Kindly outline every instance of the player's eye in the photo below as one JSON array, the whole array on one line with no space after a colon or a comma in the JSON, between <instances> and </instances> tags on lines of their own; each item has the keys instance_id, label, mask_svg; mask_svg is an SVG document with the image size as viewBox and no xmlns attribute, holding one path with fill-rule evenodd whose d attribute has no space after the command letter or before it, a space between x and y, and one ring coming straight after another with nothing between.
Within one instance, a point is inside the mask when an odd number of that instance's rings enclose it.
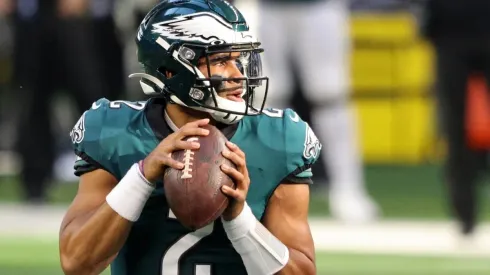
<instances>
[{"instance_id":1,"label":"player's eye","mask_svg":"<svg viewBox=\"0 0 490 275\"><path fill-rule=\"evenodd\" d=\"M228 58L230 57L219 57L211 59L211 62L210 60L211 65L216 66L225 66L230 59Z\"/></svg>"},{"instance_id":2,"label":"player's eye","mask_svg":"<svg viewBox=\"0 0 490 275\"><path fill-rule=\"evenodd\" d=\"M226 66L227 62L228 61L220 61L215 64L217 66Z\"/></svg>"}]
</instances>

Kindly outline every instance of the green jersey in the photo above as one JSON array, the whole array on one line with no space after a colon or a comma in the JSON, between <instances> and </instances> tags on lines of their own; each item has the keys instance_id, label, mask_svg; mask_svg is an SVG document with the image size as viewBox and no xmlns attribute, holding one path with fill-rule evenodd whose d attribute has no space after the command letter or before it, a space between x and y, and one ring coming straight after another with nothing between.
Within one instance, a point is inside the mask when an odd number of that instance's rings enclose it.
<instances>
[{"instance_id":1,"label":"green jersey","mask_svg":"<svg viewBox=\"0 0 490 275\"><path fill-rule=\"evenodd\" d=\"M138 221L134 223L128 238L111 267L112 275L160 275L199 275L246 274L246 270L239 255L229 241L219 219L212 224L195 231L191 231L183 227L173 215L168 206L164 195L163 182L158 182L155 190L146 204ZM317 159L321 149L321 145L308 124L301 120L295 112L289 109L285 110L270 109L257 116L246 116L239 123L220 128L225 135L245 152L251 183L247 197L247 201L258 221L262 218L269 199L277 186L282 182L302 184L311 182L311 166ZM172 132L164 118L165 101L161 99L152 99L142 102L112 101L101 99L92 105L91 109L85 112L70 133L75 151L79 158L75 164L75 173L79 175L97 169L104 169L120 180L134 163L144 158L156 147L158 143Z\"/></svg>"}]
</instances>

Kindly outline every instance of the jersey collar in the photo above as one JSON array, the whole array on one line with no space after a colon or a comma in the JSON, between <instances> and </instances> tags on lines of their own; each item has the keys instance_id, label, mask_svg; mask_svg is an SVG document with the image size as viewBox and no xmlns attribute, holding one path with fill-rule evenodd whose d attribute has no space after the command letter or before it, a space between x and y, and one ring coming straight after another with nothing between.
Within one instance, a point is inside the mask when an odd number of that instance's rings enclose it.
<instances>
[{"instance_id":1,"label":"jersey collar","mask_svg":"<svg viewBox=\"0 0 490 275\"><path fill-rule=\"evenodd\" d=\"M178 131L179 129L171 119L168 115L168 114L165 109L164 112L164 118L166 122L170 129L174 132Z\"/></svg>"},{"instance_id":2,"label":"jersey collar","mask_svg":"<svg viewBox=\"0 0 490 275\"><path fill-rule=\"evenodd\" d=\"M163 139L173 132L177 131L179 129L177 127L166 113L165 111L165 107L167 103L164 98L154 98L149 100L146 108L145 113L147 120L155 135L159 140ZM237 130L240 122L234 124L228 125L222 124L218 125L218 127L226 137L230 140L234 135Z\"/></svg>"},{"instance_id":3,"label":"jersey collar","mask_svg":"<svg viewBox=\"0 0 490 275\"><path fill-rule=\"evenodd\" d=\"M155 135L159 140L163 139L174 131L169 127L164 119L163 119L165 112L166 101L162 98L153 98L148 101L148 103L146 107L145 114L147 120L151 128Z\"/></svg>"}]
</instances>

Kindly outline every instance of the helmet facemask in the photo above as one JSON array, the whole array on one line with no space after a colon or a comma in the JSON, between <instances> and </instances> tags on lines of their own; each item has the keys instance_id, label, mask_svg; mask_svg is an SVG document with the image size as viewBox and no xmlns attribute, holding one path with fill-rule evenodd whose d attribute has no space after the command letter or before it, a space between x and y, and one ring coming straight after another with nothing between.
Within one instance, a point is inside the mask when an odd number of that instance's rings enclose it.
<instances>
[{"instance_id":1,"label":"helmet facemask","mask_svg":"<svg viewBox=\"0 0 490 275\"><path fill-rule=\"evenodd\" d=\"M179 62L185 62L188 68L192 68L196 77L194 85L190 89L188 95L181 95L190 98L194 106L190 106L184 103L178 94L174 94L169 98L176 103L198 110L210 113L213 118L220 122L229 124L238 122L243 116L250 115L259 115L264 107L268 88L268 78L262 75L262 64L260 54L264 51L259 47L260 43L246 43L239 44L207 46L184 44L179 49ZM212 67L218 62L236 62L234 65L240 72L242 76L238 77L230 75L230 71L216 72ZM220 94L231 93L239 89L243 90L239 96L243 101L231 100L220 96ZM188 59L196 59L196 52L200 52L200 57L197 63L193 64ZM201 66L201 70L197 69Z\"/></svg>"}]
</instances>

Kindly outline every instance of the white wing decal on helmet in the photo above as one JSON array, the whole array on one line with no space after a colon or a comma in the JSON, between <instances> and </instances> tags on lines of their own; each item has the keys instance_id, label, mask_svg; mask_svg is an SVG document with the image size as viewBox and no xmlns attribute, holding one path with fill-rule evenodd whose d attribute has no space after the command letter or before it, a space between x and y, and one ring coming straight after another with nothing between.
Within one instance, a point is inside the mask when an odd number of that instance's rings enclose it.
<instances>
[{"instance_id":1,"label":"white wing decal on helmet","mask_svg":"<svg viewBox=\"0 0 490 275\"><path fill-rule=\"evenodd\" d=\"M186 41L198 41L209 44L239 43L240 42L253 42L253 36L246 32L234 32L232 25L213 13L205 12L191 14L177 17L174 19L153 24L152 32L156 33L165 38Z\"/></svg>"}]
</instances>

